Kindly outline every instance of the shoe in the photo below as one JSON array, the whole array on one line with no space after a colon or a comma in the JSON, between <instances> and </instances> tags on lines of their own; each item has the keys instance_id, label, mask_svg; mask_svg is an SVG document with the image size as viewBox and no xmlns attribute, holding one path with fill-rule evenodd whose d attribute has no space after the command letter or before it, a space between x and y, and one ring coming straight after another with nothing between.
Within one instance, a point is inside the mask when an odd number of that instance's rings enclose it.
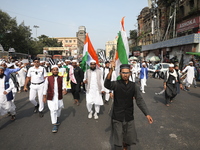
<instances>
[{"instance_id":1,"label":"shoe","mask_svg":"<svg viewBox=\"0 0 200 150\"><path fill-rule=\"evenodd\" d=\"M39 116L41 119L44 115L42 111L40 113L39 111Z\"/></svg>"},{"instance_id":2,"label":"shoe","mask_svg":"<svg viewBox=\"0 0 200 150\"><path fill-rule=\"evenodd\" d=\"M191 91L189 89L186 88L183 90L187 91Z\"/></svg>"},{"instance_id":3,"label":"shoe","mask_svg":"<svg viewBox=\"0 0 200 150\"><path fill-rule=\"evenodd\" d=\"M94 119L98 119L98 116L96 112L94 114Z\"/></svg>"},{"instance_id":4,"label":"shoe","mask_svg":"<svg viewBox=\"0 0 200 150\"><path fill-rule=\"evenodd\" d=\"M52 131L52 133L57 133L58 129L57 125L54 125Z\"/></svg>"},{"instance_id":5,"label":"shoe","mask_svg":"<svg viewBox=\"0 0 200 150\"><path fill-rule=\"evenodd\" d=\"M12 122L13 121L16 119L15 115L12 115L11 118Z\"/></svg>"},{"instance_id":6,"label":"shoe","mask_svg":"<svg viewBox=\"0 0 200 150\"><path fill-rule=\"evenodd\" d=\"M145 93L145 91L142 91L142 93Z\"/></svg>"},{"instance_id":7,"label":"shoe","mask_svg":"<svg viewBox=\"0 0 200 150\"><path fill-rule=\"evenodd\" d=\"M167 107L169 107L169 104L166 104Z\"/></svg>"},{"instance_id":8,"label":"shoe","mask_svg":"<svg viewBox=\"0 0 200 150\"><path fill-rule=\"evenodd\" d=\"M53 125L59 126L60 124L60 122L58 121Z\"/></svg>"},{"instance_id":9,"label":"shoe","mask_svg":"<svg viewBox=\"0 0 200 150\"><path fill-rule=\"evenodd\" d=\"M91 119L92 117L93 111L90 111L88 115L88 118Z\"/></svg>"},{"instance_id":10,"label":"shoe","mask_svg":"<svg viewBox=\"0 0 200 150\"><path fill-rule=\"evenodd\" d=\"M37 104L37 107L36 105L33 112L36 113L38 112L39 104Z\"/></svg>"}]
</instances>

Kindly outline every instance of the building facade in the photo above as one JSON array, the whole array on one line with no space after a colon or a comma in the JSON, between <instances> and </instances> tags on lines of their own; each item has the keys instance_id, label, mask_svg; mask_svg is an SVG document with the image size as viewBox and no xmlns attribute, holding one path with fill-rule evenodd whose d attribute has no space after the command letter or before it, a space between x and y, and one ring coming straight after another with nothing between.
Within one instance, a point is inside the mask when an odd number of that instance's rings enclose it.
<instances>
[{"instance_id":1,"label":"building facade","mask_svg":"<svg viewBox=\"0 0 200 150\"><path fill-rule=\"evenodd\" d=\"M113 59L115 51L116 51L117 47L117 37L112 41L107 41L105 45L106 58L109 59Z\"/></svg>"},{"instance_id":2,"label":"building facade","mask_svg":"<svg viewBox=\"0 0 200 150\"><path fill-rule=\"evenodd\" d=\"M180 64L187 64L191 59L192 55L187 55L186 52L200 52L200 36L199 32L200 24L200 0L171 0L167 1L163 0L157 0L156 7L148 8L144 8L141 12L140 16L138 18L138 28L140 39L139 43L142 47L142 54L147 61L150 56L155 55L160 57L161 61L168 62L172 59L176 58ZM144 35L146 36L141 36L142 33L148 33ZM151 29L147 27L151 26ZM150 32L147 31L152 31ZM151 21L151 25L150 24Z\"/></svg>"},{"instance_id":3,"label":"building facade","mask_svg":"<svg viewBox=\"0 0 200 150\"><path fill-rule=\"evenodd\" d=\"M80 26L78 32L76 33L76 37L78 37L83 43L85 40L86 34L86 30L85 26Z\"/></svg>"},{"instance_id":4,"label":"building facade","mask_svg":"<svg viewBox=\"0 0 200 150\"><path fill-rule=\"evenodd\" d=\"M77 50L78 55L79 54L82 54L83 52L84 42L80 39L77 37L56 37L53 39L57 39L59 43L60 42L61 42L63 47L64 47L70 50L70 51Z\"/></svg>"},{"instance_id":5,"label":"building facade","mask_svg":"<svg viewBox=\"0 0 200 150\"><path fill-rule=\"evenodd\" d=\"M83 52L84 42L86 35L86 28L84 26L80 26L77 33L76 32L76 37L55 37L52 39L57 39L57 41L62 43L62 47L44 47L43 50L45 50L51 55L59 55L57 54L70 58L79 58L79 56L81 56Z\"/></svg>"}]
</instances>

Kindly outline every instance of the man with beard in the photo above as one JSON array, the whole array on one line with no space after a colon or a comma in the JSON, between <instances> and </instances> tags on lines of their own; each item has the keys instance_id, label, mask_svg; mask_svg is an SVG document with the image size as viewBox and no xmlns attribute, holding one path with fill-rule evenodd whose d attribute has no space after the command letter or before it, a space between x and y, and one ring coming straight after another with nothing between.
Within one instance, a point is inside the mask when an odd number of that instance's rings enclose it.
<instances>
[{"instance_id":1,"label":"man with beard","mask_svg":"<svg viewBox=\"0 0 200 150\"><path fill-rule=\"evenodd\" d=\"M67 76L67 84L69 84L69 78L71 81L71 90L74 100L74 105L75 103L78 107L80 104L80 96L79 91L80 93L81 89L80 87L82 82L83 82L84 74L83 70L79 67L77 65L77 60L73 60L72 62L72 66L70 68L69 72Z\"/></svg>"},{"instance_id":2,"label":"man with beard","mask_svg":"<svg viewBox=\"0 0 200 150\"><path fill-rule=\"evenodd\" d=\"M165 92L166 106L169 107L169 103L173 101L172 100L177 94L177 83L181 84L180 85L181 90L182 88L182 86L179 75L174 69L174 64L169 64L169 69L170 70L166 71L164 78L164 88Z\"/></svg>"},{"instance_id":3,"label":"man with beard","mask_svg":"<svg viewBox=\"0 0 200 150\"><path fill-rule=\"evenodd\" d=\"M50 110L51 121L54 126L53 127L52 132L55 133L58 131L58 127L60 124L60 122L58 120L61 114L61 109L64 108L63 99L63 95L61 94L67 94L66 85L64 80L63 82L63 77L59 76L58 75L58 66L54 65L52 67L52 76L50 76L45 79L43 95L43 100L45 104L47 101L48 106Z\"/></svg>"},{"instance_id":4,"label":"man with beard","mask_svg":"<svg viewBox=\"0 0 200 150\"><path fill-rule=\"evenodd\" d=\"M132 144L136 144L137 142L137 134L135 129L134 116L134 103L133 101L135 97L136 103L137 105L147 118L150 124L154 122L152 118L149 114L148 110L144 101L140 94L139 90L135 83L130 81L129 78L131 74L130 67L130 65L126 64L122 64L120 67L120 73L121 79L116 81L111 81L111 77L116 63L112 63L111 66L110 70L106 78L104 85L107 88L114 91L114 100L112 118L113 135L114 141L114 146L115 150L120 150L124 149L125 150L129 148Z\"/></svg>"},{"instance_id":5,"label":"man with beard","mask_svg":"<svg viewBox=\"0 0 200 150\"><path fill-rule=\"evenodd\" d=\"M103 80L102 73L100 69L96 69L96 62L95 60L91 60L90 63L90 69L88 69L85 73L84 78L84 82L86 85L86 104L88 112L89 112L88 117L89 119L92 118L93 112L92 108L94 104L95 109L94 118L94 119L98 119L98 114L100 110L100 106L103 105L102 94L104 92L103 89Z\"/></svg>"},{"instance_id":6,"label":"man with beard","mask_svg":"<svg viewBox=\"0 0 200 150\"><path fill-rule=\"evenodd\" d=\"M16 108L14 102L12 101L13 99L12 89L14 88L14 84L12 80L13 79L10 79L6 78L5 74L4 73L4 67L0 66L0 115L4 115L8 113L8 111L11 115L11 120L15 120L15 113L16 115L15 108Z\"/></svg>"}]
</instances>

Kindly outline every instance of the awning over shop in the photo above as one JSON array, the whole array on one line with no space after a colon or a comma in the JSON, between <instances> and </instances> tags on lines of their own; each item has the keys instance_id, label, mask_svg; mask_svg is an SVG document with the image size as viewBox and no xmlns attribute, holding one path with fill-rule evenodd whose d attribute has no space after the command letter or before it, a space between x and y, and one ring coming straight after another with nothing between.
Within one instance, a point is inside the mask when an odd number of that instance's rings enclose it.
<instances>
[{"instance_id":1,"label":"awning over shop","mask_svg":"<svg viewBox=\"0 0 200 150\"><path fill-rule=\"evenodd\" d=\"M200 52L186 52L186 54L195 55L200 56Z\"/></svg>"},{"instance_id":2,"label":"awning over shop","mask_svg":"<svg viewBox=\"0 0 200 150\"><path fill-rule=\"evenodd\" d=\"M200 43L200 34L191 34L189 35L188 35L180 37L175 38L160 42L151 44L149 45L143 45L142 47L142 51L154 50L162 48L172 47L191 44L197 43L196 44Z\"/></svg>"}]
</instances>

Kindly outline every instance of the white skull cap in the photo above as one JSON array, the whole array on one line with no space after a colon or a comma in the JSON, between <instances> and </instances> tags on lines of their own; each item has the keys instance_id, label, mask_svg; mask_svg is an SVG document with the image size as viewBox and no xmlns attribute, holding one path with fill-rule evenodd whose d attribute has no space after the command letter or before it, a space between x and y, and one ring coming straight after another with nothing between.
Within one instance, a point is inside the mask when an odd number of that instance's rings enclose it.
<instances>
[{"instance_id":1,"label":"white skull cap","mask_svg":"<svg viewBox=\"0 0 200 150\"><path fill-rule=\"evenodd\" d=\"M91 60L90 63L96 63L96 61L95 60Z\"/></svg>"}]
</instances>

